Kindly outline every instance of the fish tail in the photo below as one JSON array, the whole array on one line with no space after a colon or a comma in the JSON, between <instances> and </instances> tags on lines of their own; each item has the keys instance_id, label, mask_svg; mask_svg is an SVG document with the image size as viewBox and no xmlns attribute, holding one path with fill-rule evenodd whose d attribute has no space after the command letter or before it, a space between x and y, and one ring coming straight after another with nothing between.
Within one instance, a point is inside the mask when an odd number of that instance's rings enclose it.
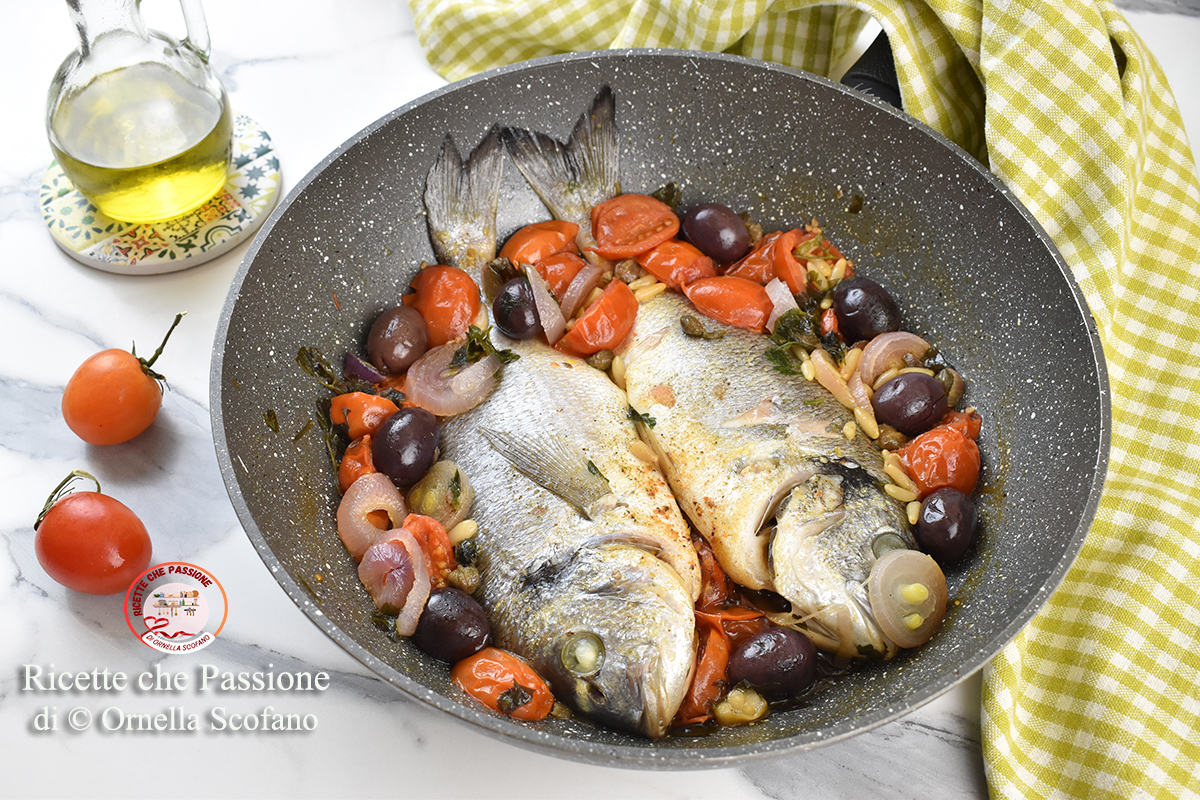
<instances>
[{"instance_id":1,"label":"fish tail","mask_svg":"<svg viewBox=\"0 0 1200 800\"><path fill-rule=\"evenodd\" d=\"M519 170L555 218L580 224L581 237L586 235L588 243L592 245L589 214L592 207L617 194L619 177L619 150L615 120L615 95L607 84L600 90L588 111L579 117L567 142L563 143L546 134L519 128L506 128L501 132L504 143Z\"/></svg>"},{"instance_id":2,"label":"fish tail","mask_svg":"<svg viewBox=\"0 0 1200 800\"><path fill-rule=\"evenodd\" d=\"M494 257L496 249L496 222L504 153L499 125L494 125L464 161L452 137L446 136L440 153L427 176L424 199L431 242L439 262L461 267L477 278L481 267Z\"/></svg>"}]
</instances>

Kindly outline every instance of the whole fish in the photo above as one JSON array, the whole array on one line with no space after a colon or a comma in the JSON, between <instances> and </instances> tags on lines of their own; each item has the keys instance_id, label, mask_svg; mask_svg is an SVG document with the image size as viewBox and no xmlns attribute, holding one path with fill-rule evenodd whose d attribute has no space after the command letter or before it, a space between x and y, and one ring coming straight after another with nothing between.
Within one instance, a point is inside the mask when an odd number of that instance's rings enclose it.
<instances>
[{"instance_id":1,"label":"whole fish","mask_svg":"<svg viewBox=\"0 0 1200 800\"><path fill-rule=\"evenodd\" d=\"M886 480L879 451L860 432L848 441L843 430L854 417L822 387L799 376L779 374L762 354L771 344L769 337L730 327L719 339L695 338L684 333L679 319L694 310L683 296L668 292L644 303L622 352L628 403L644 418L638 428L657 453L681 508L713 548L723 568L739 585L778 593L791 603L791 610L772 619L804 631L820 647L848 657L870 654L891 656L897 648L881 631L871 610L867 581L879 552L916 547L902 506L881 489Z\"/></svg>"},{"instance_id":2,"label":"whole fish","mask_svg":"<svg viewBox=\"0 0 1200 800\"><path fill-rule=\"evenodd\" d=\"M519 359L505 366L497 389L476 408L443 422L440 439L443 454L461 467L477 491L471 518L478 524L480 599L491 623L493 643L525 657L552 687L557 697L604 724L656 738L665 734L690 684L696 653L694 602L700 590L699 566L686 523L661 472L629 448L638 439L624 394L601 372L538 341L512 342L493 332L495 345L518 353ZM494 129L464 163L449 138L430 174L425 194L431 236L438 258L476 274L494 255L496 198L483 189L498 186L498 143Z\"/></svg>"}]
</instances>

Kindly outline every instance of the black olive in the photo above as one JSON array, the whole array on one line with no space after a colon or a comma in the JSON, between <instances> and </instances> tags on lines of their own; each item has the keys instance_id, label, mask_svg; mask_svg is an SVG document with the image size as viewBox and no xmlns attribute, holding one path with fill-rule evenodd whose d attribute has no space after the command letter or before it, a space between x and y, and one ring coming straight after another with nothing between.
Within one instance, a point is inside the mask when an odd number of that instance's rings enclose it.
<instances>
[{"instance_id":1,"label":"black olive","mask_svg":"<svg viewBox=\"0 0 1200 800\"><path fill-rule=\"evenodd\" d=\"M884 288L872 280L860 276L839 281L833 292L834 307L840 333L847 342L870 340L882 333L900 330L901 314L896 302Z\"/></svg>"},{"instance_id":2,"label":"black olive","mask_svg":"<svg viewBox=\"0 0 1200 800\"><path fill-rule=\"evenodd\" d=\"M743 257L750 249L749 234L745 222L728 207L715 203L704 203L689 210L682 223L683 231L688 241L719 264L729 264Z\"/></svg>"},{"instance_id":3,"label":"black olive","mask_svg":"<svg viewBox=\"0 0 1200 800\"><path fill-rule=\"evenodd\" d=\"M428 329L424 319L415 309L405 306L399 306L381 313L373 323L367 337L366 348L371 363L377 368L387 373L396 374L404 371L429 349Z\"/></svg>"},{"instance_id":4,"label":"black olive","mask_svg":"<svg viewBox=\"0 0 1200 800\"><path fill-rule=\"evenodd\" d=\"M816 648L808 637L790 628L773 627L743 642L733 653L728 662L727 673L730 686L744 681L752 686L768 700L782 700L797 696L809 688L816 676Z\"/></svg>"},{"instance_id":5,"label":"black olive","mask_svg":"<svg viewBox=\"0 0 1200 800\"><path fill-rule=\"evenodd\" d=\"M484 649L490 632L490 626L485 613L478 602L458 588L446 587L432 591L418 622L412 640L420 649L431 656L450 663L455 663Z\"/></svg>"},{"instance_id":6,"label":"black olive","mask_svg":"<svg viewBox=\"0 0 1200 800\"><path fill-rule=\"evenodd\" d=\"M923 501L914 534L920 548L941 563L953 562L962 557L973 542L977 518L977 511L974 501L968 496L953 488L945 487L932 492Z\"/></svg>"},{"instance_id":7,"label":"black olive","mask_svg":"<svg viewBox=\"0 0 1200 800\"><path fill-rule=\"evenodd\" d=\"M411 407L401 409L387 418L377 430L372 442L372 456L375 467L399 486L408 487L418 482L429 470L436 461L439 433L436 417L431 413L421 408Z\"/></svg>"},{"instance_id":8,"label":"black olive","mask_svg":"<svg viewBox=\"0 0 1200 800\"><path fill-rule=\"evenodd\" d=\"M872 404L877 421L882 425L888 425L905 435L911 437L927 431L938 423L946 413L948 406L945 389L941 383L933 377L920 372L900 373L882 385L872 398Z\"/></svg>"},{"instance_id":9,"label":"black olive","mask_svg":"<svg viewBox=\"0 0 1200 800\"><path fill-rule=\"evenodd\" d=\"M493 318L496 326L502 333L510 338L520 340L533 338L544 331L537 314L532 286L526 277L520 276L507 281L500 289L493 303Z\"/></svg>"}]
</instances>

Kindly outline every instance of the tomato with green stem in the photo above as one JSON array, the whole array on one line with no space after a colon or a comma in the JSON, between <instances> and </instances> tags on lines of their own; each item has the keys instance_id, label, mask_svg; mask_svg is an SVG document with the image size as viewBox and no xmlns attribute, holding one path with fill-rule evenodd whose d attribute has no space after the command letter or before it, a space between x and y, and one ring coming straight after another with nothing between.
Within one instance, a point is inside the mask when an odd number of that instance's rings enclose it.
<instances>
[{"instance_id":1,"label":"tomato with green stem","mask_svg":"<svg viewBox=\"0 0 1200 800\"><path fill-rule=\"evenodd\" d=\"M86 594L105 595L125 592L129 586L149 565L153 546L146 528L134 512L117 500L101 493L99 481L87 472L76 470L60 483L47 501L34 526L36 532L34 546L39 563L50 577L67 588ZM77 478L95 482L96 491L71 492L68 485Z\"/></svg>"},{"instance_id":2,"label":"tomato with green stem","mask_svg":"<svg viewBox=\"0 0 1200 800\"><path fill-rule=\"evenodd\" d=\"M554 698L544 680L526 663L515 655L495 647L487 647L477 653L458 662L451 670L451 680L473 698L494 710L517 719L530 721L544 719L554 706Z\"/></svg>"},{"instance_id":3,"label":"tomato with green stem","mask_svg":"<svg viewBox=\"0 0 1200 800\"><path fill-rule=\"evenodd\" d=\"M135 344L131 351L108 349L95 354L83 362L67 383L62 397L61 408L64 420L70 429L85 442L95 445L117 444L129 441L146 430L154 421L161 407L165 377L152 368L184 314L180 312L175 318L161 344L149 359L137 357Z\"/></svg>"}]
</instances>

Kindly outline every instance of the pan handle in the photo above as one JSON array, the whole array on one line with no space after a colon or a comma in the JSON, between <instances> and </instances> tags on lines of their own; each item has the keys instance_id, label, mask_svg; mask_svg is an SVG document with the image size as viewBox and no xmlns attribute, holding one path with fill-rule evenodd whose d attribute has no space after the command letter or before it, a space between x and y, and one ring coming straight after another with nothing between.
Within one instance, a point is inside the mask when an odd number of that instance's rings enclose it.
<instances>
[{"instance_id":1,"label":"pan handle","mask_svg":"<svg viewBox=\"0 0 1200 800\"><path fill-rule=\"evenodd\" d=\"M897 108L902 108L901 95L893 57L887 35L882 31L863 54L847 71L841 80L842 84L878 98Z\"/></svg>"}]
</instances>

